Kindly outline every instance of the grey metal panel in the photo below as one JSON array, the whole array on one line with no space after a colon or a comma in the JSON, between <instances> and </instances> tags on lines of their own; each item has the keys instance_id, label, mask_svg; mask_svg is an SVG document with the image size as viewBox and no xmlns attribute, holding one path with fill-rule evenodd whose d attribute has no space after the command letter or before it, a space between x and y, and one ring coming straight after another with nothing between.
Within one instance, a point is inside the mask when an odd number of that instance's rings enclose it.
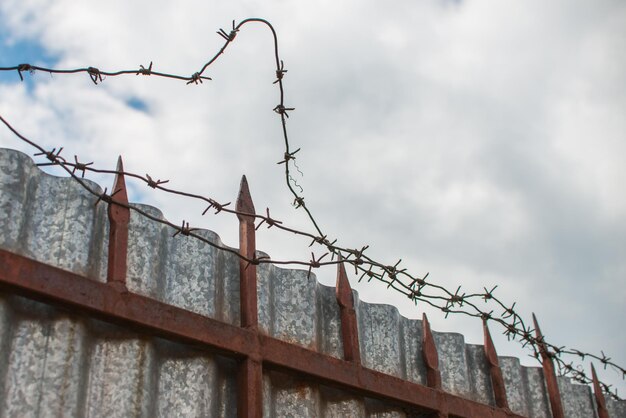
<instances>
[{"instance_id":1,"label":"grey metal panel","mask_svg":"<svg viewBox=\"0 0 626 418\"><path fill-rule=\"evenodd\" d=\"M499 357L499 362L502 370L509 406L512 411L524 416L530 416L528 397L528 386L524 383L526 382L519 359L512 357Z\"/></svg>"},{"instance_id":2,"label":"grey metal panel","mask_svg":"<svg viewBox=\"0 0 626 418\"><path fill-rule=\"evenodd\" d=\"M564 412L567 417L578 418L592 417L595 413L594 402L590 386L585 386L571 382L571 380L560 376L557 380L563 403Z\"/></svg>"},{"instance_id":3,"label":"grey metal panel","mask_svg":"<svg viewBox=\"0 0 626 418\"><path fill-rule=\"evenodd\" d=\"M389 305L373 304L357 301L356 305L362 361L364 366L385 373L403 378L404 370L400 363L403 356L401 349L399 320L400 316L396 308Z\"/></svg>"},{"instance_id":4,"label":"grey metal panel","mask_svg":"<svg viewBox=\"0 0 626 418\"><path fill-rule=\"evenodd\" d=\"M61 178L48 175L37 169L28 155L14 151L3 150L0 155L0 185L2 189L0 223L3 233L0 239L0 246L45 263L69 270L97 280L104 281L106 273L106 263L101 250L104 243L105 204L94 206L96 199L70 178ZM98 185L85 179L85 182L99 193L103 192Z\"/></svg>"},{"instance_id":5,"label":"grey metal panel","mask_svg":"<svg viewBox=\"0 0 626 418\"><path fill-rule=\"evenodd\" d=\"M87 319L24 298L1 296L0 309L0 416L44 417L61 415L98 417L137 416L235 416L236 405L236 362L195 350L187 346L140 336L115 326ZM101 281L105 281L108 228L105 203L94 206L95 198L70 179L45 175L23 153L0 149L0 247ZM132 213L129 229L128 282L129 290L235 325L239 323L239 260L234 256L180 234L173 238L171 229ZM258 266L259 325L263 333L340 358L343 354L340 318L334 289L319 284L312 273L263 265ZM362 359L364 366L425 385L426 373L422 358L422 322L401 317L395 307L362 302L354 291ZM392 417L405 416L404 412L383 402L363 398L274 372L264 373L264 416L351 416ZM461 334L435 332L444 390L481 402L493 404L493 396L482 346L466 345ZM501 362L511 409L534 418L551 416L541 369L521 367L517 359L502 357ZM569 416L595 416L589 388L561 380L565 408ZM626 402L607 401L612 417L625 417ZM223 246L215 232L196 231L208 239ZM148 206L136 205L155 216L163 217L159 210Z\"/></svg>"},{"instance_id":6,"label":"grey metal panel","mask_svg":"<svg viewBox=\"0 0 626 418\"><path fill-rule=\"evenodd\" d=\"M0 306L4 307L3 312L11 311L11 322L7 323L8 315L1 316L2 344L9 340L9 349L3 352L7 367L2 372L2 396L0 400L0 417L47 417L70 416L105 417L232 417L236 416L235 361L199 352L187 346L151 338L142 338L121 328L94 320L85 320L40 303L14 296L0 296Z\"/></svg>"},{"instance_id":7,"label":"grey metal panel","mask_svg":"<svg viewBox=\"0 0 626 418\"><path fill-rule=\"evenodd\" d=\"M320 389L321 395L321 401L323 416L327 418L359 417L363 417L367 416L365 401L361 398L351 397L343 392L330 388L322 386Z\"/></svg>"},{"instance_id":8,"label":"grey metal panel","mask_svg":"<svg viewBox=\"0 0 626 418\"><path fill-rule=\"evenodd\" d=\"M527 387L528 393L527 403L529 412L529 418L551 418L551 411L547 394L547 390L542 369L534 368L522 367L522 374L525 385Z\"/></svg>"},{"instance_id":9,"label":"grey metal panel","mask_svg":"<svg viewBox=\"0 0 626 418\"><path fill-rule=\"evenodd\" d=\"M484 352L484 347L479 345L474 345L468 344L466 347L466 354L469 376L471 398L475 401L490 405L495 405L495 400L489 370Z\"/></svg>"},{"instance_id":10,"label":"grey metal panel","mask_svg":"<svg viewBox=\"0 0 626 418\"><path fill-rule=\"evenodd\" d=\"M457 394L464 397L471 398L470 387L464 338L461 334L453 333L445 333L433 332L433 336L436 344L439 356L439 367L441 371L443 390Z\"/></svg>"},{"instance_id":11,"label":"grey metal panel","mask_svg":"<svg viewBox=\"0 0 626 418\"><path fill-rule=\"evenodd\" d=\"M210 357L203 353L196 353L178 344L162 341L157 344L158 364L157 410L155 415L163 418L181 416L203 417L207 416L232 417L236 416L236 365L234 361L215 356Z\"/></svg>"},{"instance_id":12,"label":"grey metal panel","mask_svg":"<svg viewBox=\"0 0 626 418\"><path fill-rule=\"evenodd\" d=\"M339 306L336 301L335 288L321 285L318 285L317 294L317 309L319 321L317 321L318 345L318 351L337 358L343 358L343 344L341 336L341 327Z\"/></svg>"},{"instance_id":13,"label":"grey metal panel","mask_svg":"<svg viewBox=\"0 0 626 418\"><path fill-rule=\"evenodd\" d=\"M268 418L279 417L314 417L322 415L318 386L309 382L282 373L274 372L264 373L269 378L264 381L270 386L270 405Z\"/></svg>"},{"instance_id":14,"label":"grey metal panel","mask_svg":"<svg viewBox=\"0 0 626 418\"><path fill-rule=\"evenodd\" d=\"M423 360L422 351L422 321L409 319L404 317L400 317L401 333L403 338L401 347L404 354L402 364L404 368L403 373L403 377L408 380L419 384L426 385L426 367Z\"/></svg>"},{"instance_id":15,"label":"grey metal panel","mask_svg":"<svg viewBox=\"0 0 626 418\"><path fill-rule=\"evenodd\" d=\"M607 409L611 418L626 418L626 401L616 401L612 399L607 399Z\"/></svg>"},{"instance_id":16,"label":"grey metal panel","mask_svg":"<svg viewBox=\"0 0 626 418\"><path fill-rule=\"evenodd\" d=\"M0 247L23 251L22 246L23 239L19 236L23 228L23 224L28 217L26 217L28 201L29 182L33 172L38 173L39 171L33 166L32 161L27 155L19 152L14 152L4 149L0 149L0 191L0 232Z\"/></svg>"},{"instance_id":17,"label":"grey metal panel","mask_svg":"<svg viewBox=\"0 0 626 418\"><path fill-rule=\"evenodd\" d=\"M0 323L0 328L7 330L11 337L1 345L9 347L4 358L7 367L3 370L3 389L0 410L7 417L51 417L65 415L76 416L80 414L78 399L81 395L82 384L84 351L84 327L82 322L71 321L66 314L50 307L27 299L18 298L2 299L2 303L6 309L12 311L10 323Z\"/></svg>"},{"instance_id":18,"label":"grey metal panel","mask_svg":"<svg viewBox=\"0 0 626 418\"><path fill-rule=\"evenodd\" d=\"M234 255L219 251L204 242L181 235L173 236L173 230L131 211L131 220L129 226L129 245L127 275L127 286L131 291L151 297L185 309L233 324L239 324L239 306L238 302L239 288L239 270L238 261ZM225 246L214 232L204 230L193 231L220 246ZM135 204L134 206L160 219L164 219L162 213L154 207Z\"/></svg>"}]
</instances>

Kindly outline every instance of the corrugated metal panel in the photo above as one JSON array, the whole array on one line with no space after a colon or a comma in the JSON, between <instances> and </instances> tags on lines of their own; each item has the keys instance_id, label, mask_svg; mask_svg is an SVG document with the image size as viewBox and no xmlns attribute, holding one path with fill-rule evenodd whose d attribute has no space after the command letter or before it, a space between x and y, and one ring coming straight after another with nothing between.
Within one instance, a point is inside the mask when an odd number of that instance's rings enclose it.
<instances>
[{"instance_id":1,"label":"corrugated metal panel","mask_svg":"<svg viewBox=\"0 0 626 418\"><path fill-rule=\"evenodd\" d=\"M126 330L18 297L4 295L0 301L0 383L0 416L88 416L92 417L163 416L236 416L236 362L176 343L138 335ZM16 151L0 150L0 247L100 281L105 281L108 240L108 223L104 204L94 206L95 200L70 179L48 176L35 167L29 157ZM239 265L236 257L184 236L172 237L171 229L131 213L127 282L129 290L235 325L239 323ZM304 271L261 265L258 269L259 325L265 334L337 357L342 356L341 325L334 289L321 285ZM426 373L421 354L422 322L401 317L395 307L360 302L354 293L364 366L425 385ZM406 416L402 410L375 400L364 399L277 372L264 372L264 416L358 416L395 417ZM439 355L444 390L487 404L495 404L482 346L466 345L461 334L434 333ZM549 406L541 368L521 367L518 359L502 357L501 361L511 409L529 417L549 417ZM559 380L567 417L587 417L596 415L589 387ZM625 403L607 402L612 416L624 416ZM219 236L209 231L202 231L205 237L219 243ZM156 208L141 206L156 216L163 216Z\"/></svg>"}]
</instances>

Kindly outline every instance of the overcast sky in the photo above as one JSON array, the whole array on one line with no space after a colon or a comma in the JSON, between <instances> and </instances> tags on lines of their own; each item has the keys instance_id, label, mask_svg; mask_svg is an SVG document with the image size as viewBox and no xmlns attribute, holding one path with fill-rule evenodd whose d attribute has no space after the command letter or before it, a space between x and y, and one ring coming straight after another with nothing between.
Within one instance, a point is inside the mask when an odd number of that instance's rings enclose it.
<instances>
[{"instance_id":1,"label":"overcast sky","mask_svg":"<svg viewBox=\"0 0 626 418\"><path fill-rule=\"evenodd\" d=\"M153 70L191 76L224 42L215 32L247 17L268 18L278 33L281 58L285 61L285 105L296 108L287 121L292 149L301 148L296 160L304 176L297 175L307 203L325 232L351 249L370 244L370 255L392 265L401 257L405 267L453 290L460 284L467 293L499 285L496 296L515 305L528 322L535 311L548 340L556 344L611 356L620 366L626 365L626 192L626 4L623 0L553 1L456 1L452 0L305 2L269 1L220 2L118 1L97 2L3 0L0 4L0 67L26 62L64 68L92 66L105 70L132 69L153 62ZM233 45L207 73L213 80L196 86L177 81L139 76L109 78L96 87L86 74L67 76L36 73L21 83L16 72L0 74L0 113L25 135L50 148L64 145L67 158L76 155L103 168L113 168L118 154L123 155L127 170L169 180L172 187L211 196L222 202L235 200L241 174L247 174L257 211L270 207L272 215L288 224L312 231L311 225L292 205L279 164L284 151L280 119L272 110L278 102L271 34L263 25L251 24L239 33ZM192 225L217 231L228 245L237 246L237 222L231 216L200 216L203 207L131 184L132 200L158 206L174 224L188 219ZM435 330L462 332L470 343L482 343L481 321L442 315L372 283L358 284L353 282L363 300L395 304L405 316L418 317L426 309ZM310 258L309 242L260 229L259 248L277 259ZM497 327L491 325L499 354L522 356L525 364L535 364L516 343L508 343ZM1 128L0 146L26 150L9 131ZM626 385L615 372L603 371L600 378L618 385L621 396L626 395ZM333 267L316 272L321 283L334 284ZM110 188L111 178L91 177Z\"/></svg>"}]
</instances>

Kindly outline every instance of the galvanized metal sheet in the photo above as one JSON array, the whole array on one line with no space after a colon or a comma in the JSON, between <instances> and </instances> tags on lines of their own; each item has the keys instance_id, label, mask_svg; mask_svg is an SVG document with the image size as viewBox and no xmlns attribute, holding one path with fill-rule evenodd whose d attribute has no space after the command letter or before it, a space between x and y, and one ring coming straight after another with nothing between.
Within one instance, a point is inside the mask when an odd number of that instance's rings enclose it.
<instances>
[{"instance_id":1,"label":"galvanized metal sheet","mask_svg":"<svg viewBox=\"0 0 626 418\"><path fill-rule=\"evenodd\" d=\"M91 416L113 417L236 416L236 362L180 344L140 336L130 331L5 293L0 299L0 417ZM0 247L100 281L106 281L108 223L104 203L94 206L95 199L70 179L51 177L35 167L29 157L16 151L0 150ZM174 238L169 228L130 213L127 289L234 325L239 324L239 265L237 257L180 234ZM340 358L343 354L340 317L334 289L321 285L304 271L285 269L263 264L258 267L259 328L268 335ZM362 360L366 367L425 385L426 371L422 357L422 321L403 318L393 306L363 303L354 292ZM383 402L359 397L277 372L264 372L264 416L352 416L405 417L404 411ZM434 332L444 390L493 406L494 398L482 346L466 345L461 334ZM521 367L518 359L500 357L511 410L530 417L547 417L551 415L541 368ZM595 416L595 409L589 388L562 378L559 382L567 415L572 417ZM606 402L612 417L626 417L626 402ZM200 231L204 237L221 244L215 232ZM141 205L143 211L162 217L157 209Z\"/></svg>"}]
</instances>

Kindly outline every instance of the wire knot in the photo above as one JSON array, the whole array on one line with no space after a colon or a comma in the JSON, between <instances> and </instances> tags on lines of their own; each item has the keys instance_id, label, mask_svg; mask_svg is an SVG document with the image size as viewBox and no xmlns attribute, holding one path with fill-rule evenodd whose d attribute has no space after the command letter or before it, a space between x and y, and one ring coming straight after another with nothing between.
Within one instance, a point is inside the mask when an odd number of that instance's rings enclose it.
<instances>
[{"instance_id":1,"label":"wire knot","mask_svg":"<svg viewBox=\"0 0 626 418\"><path fill-rule=\"evenodd\" d=\"M186 84L188 85L192 83L196 84L197 85L198 83L202 84L202 78L200 74L201 73L195 72L197 73L192 74L189 81Z\"/></svg>"},{"instance_id":2,"label":"wire knot","mask_svg":"<svg viewBox=\"0 0 626 418\"><path fill-rule=\"evenodd\" d=\"M279 221L271 218L269 210L269 208L266 208L266 212L267 216L263 218L256 228L254 229L257 230L260 228L263 223L267 223L268 227L267 226L268 229L277 224L282 224L282 221Z\"/></svg>"},{"instance_id":3,"label":"wire knot","mask_svg":"<svg viewBox=\"0 0 626 418\"><path fill-rule=\"evenodd\" d=\"M150 175L146 174L147 179L146 181L148 186L154 189L159 186L163 184L165 184L169 182L169 180L161 180L159 179L155 181L152 179Z\"/></svg>"},{"instance_id":4,"label":"wire knot","mask_svg":"<svg viewBox=\"0 0 626 418\"><path fill-rule=\"evenodd\" d=\"M276 70L276 75L277 79L273 82L273 84L280 83L283 78L285 73L289 71L287 70L285 70L284 67L284 63L281 59L280 64L281 62L279 69Z\"/></svg>"},{"instance_id":5,"label":"wire knot","mask_svg":"<svg viewBox=\"0 0 626 418\"><path fill-rule=\"evenodd\" d=\"M89 166L93 164L93 162L85 163L80 163L78 160L76 155L74 156L75 162L74 167L72 171L72 174L74 174L76 170L81 171L81 178L84 178L85 172Z\"/></svg>"},{"instance_id":6,"label":"wire knot","mask_svg":"<svg viewBox=\"0 0 626 418\"><path fill-rule=\"evenodd\" d=\"M287 111L292 111L296 109L294 108L286 108L283 104L279 104L273 109L274 111L282 116L283 115L288 118L289 118Z\"/></svg>"},{"instance_id":7,"label":"wire knot","mask_svg":"<svg viewBox=\"0 0 626 418\"><path fill-rule=\"evenodd\" d=\"M270 257L266 255L259 257L258 258L256 254L254 254L252 259L248 261L244 269L245 271L250 265L254 265L256 266L260 264L263 260L270 260Z\"/></svg>"},{"instance_id":8,"label":"wire knot","mask_svg":"<svg viewBox=\"0 0 626 418\"><path fill-rule=\"evenodd\" d=\"M316 259L314 254L312 251L311 256L311 260L309 263L309 267L308 271L307 278L309 278L312 270L312 268L317 268L321 267L321 260L329 254L327 253L323 254L320 258Z\"/></svg>"},{"instance_id":9,"label":"wire knot","mask_svg":"<svg viewBox=\"0 0 626 418\"><path fill-rule=\"evenodd\" d=\"M141 74L142 75L146 75L148 76L152 74L152 70L153 62L151 61L148 67L149 68L146 68L142 65L140 65L140 68L136 74L137 75Z\"/></svg>"},{"instance_id":10,"label":"wire knot","mask_svg":"<svg viewBox=\"0 0 626 418\"><path fill-rule=\"evenodd\" d=\"M295 160L296 159L295 154L299 152L301 148L299 148L295 151L290 153L291 152L285 152L284 154L284 158L283 160L278 162L277 164L282 164L286 163L291 160Z\"/></svg>"},{"instance_id":11,"label":"wire knot","mask_svg":"<svg viewBox=\"0 0 626 418\"><path fill-rule=\"evenodd\" d=\"M302 197L296 197L294 200L293 205L294 205L296 209L305 206L304 202L304 198Z\"/></svg>"},{"instance_id":12,"label":"wire knot","mask_svg":"<svg viewBox=\"0 0 626 418\"><path fill-rule=\"evenodd\" d=\"M63 147L60 147L57 152L56 148L54 148L50 151L45 151L33 154L36 156L45 155L47 159L53 163L54 164L58 164L61 162L65 162L65 159L62 157L60 157L60 154L63 149Z\"/></svg>"},{"instance_id":13,"label":"wire knot","mask_svg":"<svg viewBox=\"0 0 626 418\"><path fill-rule=\"evenodd\" d=\"M35 70L30 64L24 63L23 64L19 64L17 68L18 74L20 78L21 81L24 81L24 79L22 75L22 72L28 71L31 74L33 74Z\"/></svg>"},{"instance_id":14,"label":"wire knot","mask_svg":"<svg viewBox=\"0 0 626 418\"><path fill-rule=\"evenodd\" d=\"M235 21L233 19L232 24L232 30L228 33L222 29L219 29L216 33L226 40L228 42L233 42L239 30L235 25Z\"/></svg>"},{"instance_id":15,"label":"wire knot","mask_svg":"<svg viewBox=\"0 0 626 418\"><path fill-rule=\"evenodd\" d=\"M215 214L217 214L223 210L226 207L232 203L230 202L223 204L221 204L216 201L212 199L209 199L209 206L203 211L202 215L205 215L208 210L212 208L216 208Z\"/></svg>"},{"instance_id":16,"label":"wire knot","mask_svg":"<svg viewBox=\"0 0 626 418\"><path fill-rule=\"evenodd\" d=\"M106 186L103 192L103 193L98 196L98 198L94 204L94 206L97 206L100 201L103 201L109 204L113 203L113 202L112 198L118 193L123 190L121 188L116 190L110 195L107 194L107 190Z\"/></svg>"},{"instance_id":17,"label":"wire knot","mask_svg":"<svg viewBox=\"0 0 626 418\"><path fill-rule=\"evenodd\" d=\"M98 83L98 81L102 83L103 79L101 73L99 69L94 67L88 67L87 72L94 83L96 86Z\"/></svg>"},{"instance_id":18,"label":"wire knot","mask_svg":"<svg viewBox=\"0 0 626 418\"><path fill-rule=\"evenodd\" d=\"M194 231L198 229L199 228L190 228L189 226L189 222L185 222L183 219L182 226L171 236L174 237L179 234L186 236L188 236Z\"/></svg>"}]
</instances>

